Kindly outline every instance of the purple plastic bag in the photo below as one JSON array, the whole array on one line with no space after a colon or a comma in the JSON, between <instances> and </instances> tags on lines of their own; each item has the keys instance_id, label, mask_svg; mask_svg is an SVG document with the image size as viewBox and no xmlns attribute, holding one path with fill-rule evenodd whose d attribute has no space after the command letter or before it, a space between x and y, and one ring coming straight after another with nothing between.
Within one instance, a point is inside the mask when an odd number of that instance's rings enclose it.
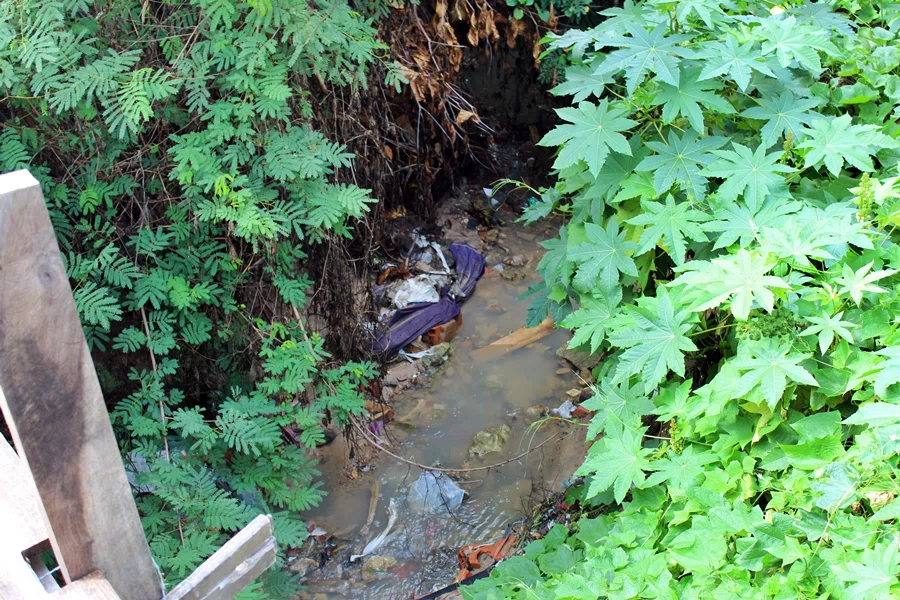
<instances>
[{"instance_id":1,"label":"purple plastic bag","mask_svg":"<svg viewBox=\"0 0 900 600\"><path fill-rule=\"evenodd\" d=\"M438 303L421 303L408 306L395 312L388 322L386 330L380 333L376 340L374 348L375 352L385 352L390 356L395 355L399 350L413 341L433 327L454 319L460 312L460 305L446 294Z\"/></svg>"},{"instance_id":2,"label":"purple plastic bag","mask_svg":"<svg viewBox=\"0 0 900 600\"><path fill-rule=\"evenodd\" d=\"M485 257L466 244L455 243L450 246L450 251L455 261L456 281L452 288L452 292L455 298L461 302L467 298L474 292L477 282L483 274L485 269Z\"/></svg>"}]
</instances>

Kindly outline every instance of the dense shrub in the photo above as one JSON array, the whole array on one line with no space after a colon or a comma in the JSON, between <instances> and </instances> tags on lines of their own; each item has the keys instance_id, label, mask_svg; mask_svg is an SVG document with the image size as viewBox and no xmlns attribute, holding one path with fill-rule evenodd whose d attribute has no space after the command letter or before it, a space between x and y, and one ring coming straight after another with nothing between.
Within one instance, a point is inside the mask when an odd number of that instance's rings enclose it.
<instances>
[{"instance_id":1,"label":"dense shrub","mask_svg":"<svg viewBox=\"0 0 900 600\"><path fill-rule=\"evenodd\" d=\"M311 127L310 89L362 86L379 47L372 22L344 1L223 0L159 1L14 0L0 3L0 171L28 168L40 179L74 289L75 298L108 397L117 400L112 414L126 457L137 464L138 504L154 556L169 583L178 581L258 512L273 512L281 548L298 544L307 533L295 513L318 503L324 493L313 480L316 470L304 451L324 439L321 424L326 413L339 424L362 409L361 386L375 374L371 364L333 362L318 334L308 333L301 319L312 282L304 273L308 248L339 236L348 237L373 200L365 189L335 181L335 173L352 165L352 154ZM285 576L273 571L264 586L255 585L248 596L285 598Z\"/></svg>"},{"instance_id":2,"label":"dense shrub","mask_svg":"<svg viewBox=\"0 0 900 600\"><path fill-rule=\"evenodd\" d=\"M648 1L606 11L601 26L552 38L549 48L565 49L573 64L554 93L573 97L573 106L558 111L562 123L542 140L556 148L557 184L525 212L526 221L561 212L568 218L539 266L545 281L533 288L532 324L548 315L575 332L571 344L604 355L588 407L595 411L587 433L594 443L582 468L585 486L570 493L584 512L571 530L559 525L463 593L466 598L885 598L900 595L898 436L900 432L900 338L897 328L900 294L898 127L900 96L900 8L877 2L789 3L697 1Z\"/></svg>"}]
</instances>

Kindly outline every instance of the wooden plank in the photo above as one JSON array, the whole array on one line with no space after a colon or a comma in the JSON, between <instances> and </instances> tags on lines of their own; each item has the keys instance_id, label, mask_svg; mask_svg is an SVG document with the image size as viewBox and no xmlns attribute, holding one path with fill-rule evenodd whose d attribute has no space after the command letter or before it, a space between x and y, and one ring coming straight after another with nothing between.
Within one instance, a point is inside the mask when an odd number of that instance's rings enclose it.
<instances>
[{"instance_id":1,"label":"wooden plank","mask_svg":"<svg viewBox=\"0 0 900 600\"><path fill-rule=\"evenodd\" d=\"M273 534L273 521L271 515L259 515L195 570L191 575L167 594L167 600L230 600L274 563L276 550Z\"/></svg>"},{"instance_id":2,"label":"wooden plank","mask_svg":"<svg viewBox=\"0 0 900 600\"><path fill-rule=\"evenodd\" d=\"M96 571L84 577L63 587L58 591L47 597L47 600L120 600L120 597L109 583L100 572Z\"/></svg>"},{"instance_id":3,"label":"wooden plank","mask_svg":"<svg viewBox=\"0 0 900 600\"><path fill-rule=\"evenodd\" d=\"M14 450L4 438L0 436L0 532L0 546L7 548L12 552L20 554L36 546L38 550L49 549L49 534L44 522L37 491L29 472Z\"/></svg>"},{"instance_id":4,"label":"wooden plank","mask_svg":"<svg viewBox=\"0 0 900 600\"><path fill-rule=\"evenodd\" d=\"M5 439L0 435L0 533L0 597L4 600L29 600L42 597L45 591L37 575L23 556L23 552L32 548L49 548L48 533L44 523L36 490L30 475L19 457Z\"/></svg>"},{"instance_id":5,"label":"wooden plank","mask_svg":"<svg viewBox=\"0 0 900 600\"><path fill-rule=\"evenodd\" d=\"M489 360L497 358L541 339L551 333L554 329L554 324L551 318L548 317L534 328L522 328L513 332L508 335L472 352L471 357L476 360Z\"/></svg>"},{"instance_id":6,"label":"wooden plank","mask_svg":"<svg viewBox=\"0 0 900 600\"><path fill-rule=\"evenodd\" d=\"M78 580L99 569L124 600L160 600L162 591L130 490L104 402L39 185L25 170L0 176L0 386L4 395L0 403L19 453L29 469L41 499L51 542L67 583Z\"/></svg>"}]
</instances>

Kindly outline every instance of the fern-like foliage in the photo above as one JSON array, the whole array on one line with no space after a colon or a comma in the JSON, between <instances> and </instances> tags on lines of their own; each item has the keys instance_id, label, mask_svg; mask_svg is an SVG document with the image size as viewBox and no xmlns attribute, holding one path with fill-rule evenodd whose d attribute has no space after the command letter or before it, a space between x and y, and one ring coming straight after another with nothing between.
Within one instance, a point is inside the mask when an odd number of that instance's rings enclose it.
<instances>
[{"instance_id":1,"label":"fern-like foliage","mask_svg":"<svg viewBox=\"0 0 900 600\"><path fill-rule=\"evenodd\" d=\"M354 221L365 217L373 201L369 191L345 182L353 154L309 125L313 113L305 83L364 87L378 44L373 23L344 0L317 2L277 0L194 0L173 4L71 0L21 0L0 3L0 171L29 168L41 183L89 344L111 374L133 366L126 379L104 378L119 398L112 415L126 457L133 468L139 507L155 557L169 583L176 583L257 513L275 512L277 538L282 548L301 544L306 530L291 514L314 506L324 496L306 451L325 439L321 425L327 411L341 422L362 409L360 386L375 374L370 364L347 369L329 360L323 338L300 331L293 309L302 310L312 284L303 265L308 247L334 235L350 236ZM269 582L246 592L249 598L283 598L291 580L271 574ZM284 427L297 434L300 447L285 442Z\"/></svg>"}]
</instances>

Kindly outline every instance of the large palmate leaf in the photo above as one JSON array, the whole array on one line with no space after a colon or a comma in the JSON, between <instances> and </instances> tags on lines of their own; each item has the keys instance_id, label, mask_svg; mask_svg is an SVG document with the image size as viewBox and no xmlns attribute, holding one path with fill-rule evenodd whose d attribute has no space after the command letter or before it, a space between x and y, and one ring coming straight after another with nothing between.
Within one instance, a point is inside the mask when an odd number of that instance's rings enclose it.
<instances>
[{"instance_id":1,"label":"large palmate leaf","mask_svg":"<svg viewBox=\"0 0 900 600\"><path fill-rule=\"evenodd\" d=\"M822 51L832 55L837 55L839 51L829 40L825 31L817 27L799 24L794 16L783 19L768 19L764 21L761 30L761 34L764 39L761 45L761 51L763 55L774 53L782 67L788 67L795 61L818 76L822 68L818 51Z\"/></svg>"},{"instance_id":2,"label":"large palmate leaf","mask_svg":"<svg viewBox=\"0 0 900 600\"><path fill-rule=\"evenodd\" d=\"M673 131L669 131L667 143L651 141L645 144L657 153L646 158L634 168L639 171L653 171L653 184L657 194L663 194L677 182L693 199L702 200L706 193L707 179L701 173L702 168L711 164L716 158L709 152L719 148L726 143L727 138L711 136L699 139L695 132L686 132L680 137Z\"/></svg>"},{"instance_id":3,"label":"large palmate leaf","mask_svg":"<svg viewBox=\"0 0 900 600\"><path fill-rule=\"evenodd\" d=\"M806 98L796 99L790 91L785 91L777 97L756 99L758 105L742 111L741 116L766 121L761 130L761 135L763 146L768 147L777 142L782 135L792 134L794 140L798 139L805 126L810 124L813 119L822 117L811 109L820 105L820 100L813 98Z\"/></svg>"},{"instance_id":4,"label":"large palmate leaf","mask_svg":"<svg viewBox=\"0 0 900 600\"><path fill-rule=\"evenodd\" d=\"M622 502L633 484L638 486L645 481L644 471L649 465L648 456L652 450L642 447L642 438L645 428L634 431L624 428L618 436L607 436L591 448L584 463L576 473L592 475L589 493L594 496L612 487L617 502Z\"/></svg>"},{"instance_id":5,"label":"large palmate leaf","mask_svg":"<svg viewBox=\"0 0 900 600\"><path fill-rule=\"evenodd\" d=\"M557 146L564 145L553 165L557 168L564 168L575 164L579 161L585 161L592 174L598 175L611 149L622 154L631 155L631 148L627 140L620 132L634 127L638 123L625 117L625 109L621 103L610 104L607 100L602 100L599 105L588 102L580 102L577 108L563 108L556 111L559 116L570 124L558 126L549 132L538 144L544 146Z\"/></svg>"},{"instance_id":6,"label":"large palmate leaf","mask_svg":"<svg viewBox=\"0 0 900 600\"><path fill-rule=\"evenodd\" d=\"M900 573L900 550L895 540L886 540L875 547L865 549L859 562L855 561L848 562L836 571L836 576L842 580L853 584L847 590L848 597L864 600L876 600L895 596Z\"/></svg>"},{"instance_id":7,"label":"large palmate leaf","mask_svg":"<svg viewBox=\"0 0 900 600\"><path fill-rule=\"evenodd\" d=\"M610 325L610 320L617 311L617 306L621 299L621 289L617 286L612 294L607 294L602 291L595 291L593 296L584 297L580 308L572 313L561 323L562 327L574 329L574 334L569 343L569 348L576 348L584 344L590 344L590 353L596 353L605 338L606 330Z\"/></svg>"},{"instance_id":8,"label":"large palmate leaf","mask_svg":"<svg viewBox=\"0 0 900 600\"><path fill-rule=\"evenodd\" d=\"M635 255L640 255L654 248L661 238L666 246L670 256L678 266L684 264L687 247L685 243L686 238L700 243L708 240L700 225L709 219L708 215L701 211L694 209L689 202L676 202L671 194L667 196L665 204L653 201L641 201L643 213L629 220L628 224L644 226Z\"/></svg>"},{"instance_id":9,"label":"large palmate leaf","mask_svg":"<svg viewBox=\"0 0 900 600\"><path fill-rule=\"evenodd\" d=\"M817 271L817 267L810 259L818 261L834 260L835 256L826 249L834 241L829 236L825 235L809 222L801 226L794 217L790 217L776 227L765 227L760 240L763 252L770 253L778 258L789 262L793 267L809 271Z\"/></svg>"},{"instance_id":10,"label":"large palmate leaf","mask_svg":"<svg viewBox=\"0 0 900 600\"><path fill-rule=\"evenodd\" d=\"M612 82L612 78L607 74L598 74L596 68L592 66L576 65L567 68L565 72L566 80L550 90L555 96L568 95L573 96L573 102L580 102L593 95L600 99L606 85Z\"/></svg>"},{"instance_id":11,"label":"large palmate leaf","mask_svg":"<svg viewBox=\"0 0 900 600\"><path fill-rule=\"evenodd\" d=\"M695 446L687 446L680 455L670 450L665 458L659 459L652 462L649 469L654 471L647 479L645 483L647 487L665 482L676 489L685 490L697 484L704 471L704 466L719 460L714 454L706 452L695 452Z\"/></svg>"},{"instance_id":12,"label":"large palmate leaf","mask_svg":"<svg viewBox=\"0 0 900 600\"><path fill-rule=\"evenodd\" d=\"M808 336L817 335L821 353L824 354L834 341L835 334L853 344L853 338L850 329L857 327L854 322L841 320L845 311L841 311L834 315L830 315L826 312L819 316L810 316L805 319L813 324L800 332L799 336Z\"/></svg>"},{"instance_id":13,"label":"large palmate leaf","mask_svg":"<svg viewBox=\"0 0 900 600\"><path fill-rule=\"evenodd\" d=\"M842 294L849 294L856 304L860 306L864 293L880 294L885 293L888 291L874 283L889 276L895 275L898 271L892 269L871 271L873 263L871 262L855 271L846 263L843 265L841 277L835 279L836 283L840 284L839 292Z\"/></svg>"},{"instance_id":14,"label":"large palmate leaf","mask_svg":"<svg viewBox=\"0 0 900 600\"><path fill-rule=\"evenodd\" d=\"M626 381L633 375L641 374L645 391L650 392L671 371L684 376L684 352L698 349L686 334L692 327L693 317L690 310L674 306L665 288L659 288L657 297L641 297L637 304L625 308L627 317L610 335L611 345L627 349L620 355L615 377L616 382Z\"/></svg>"},{"instance_id":15,"label":"large palmate leaf","mask_svg":"<svg viewBox=\"0 0 900 600\"><path fill-rule=\"evenodd\" d=\"M705 65L698 78L703 80L727 74L731 80L735 81L742 92L747 89L753 71L775 78L775 75L766 64L761 52L751 41L741 45L736 38L730 34L725 37L725 42L711 43L704 44L703 49L697 54L706 59Z\"/></svg>"},{"instance_id":16,"label":"large palmate leaf","mask_svg":"<svg viewBox=\"0 0 900 600\"><path fill-rule=\"evenodd\" d=\"M541 274L549 287L559 284L568 285L573 272L573 266L566 259L568 240L568 231L566 226L560 228L559 237L541 242L541 246L547 250L536 268Z\"/></svg>"},{"instance_id":17,"label":"large palmate leaf","mask_svg":"<svg viewBox=\"0 0 900 600\"><path fill-rule=\"evenodd\" d=\"M731 104L724 98L714 92L724 87L721 83L715 80L698 80L700 70L695 68L682 71L677 84L660 83L661 92L650 104L663 106L662 115L664 123L669 124L679 115L685 117L696 132L703 134L705 130L703 112L702 107L721 114L731 114L735 112Z\"/></svg>"},{"instance_id":18,"label":"large palmate leaf","mask_svg":"<svg viewBox=\"0 0 900 600\"><path fill-rule=\"evenodd\" d=\"M660 81L677 86L679 82L679 57L691 55L689 50L677 45L690 39L691 36L680 34L665 36L667 27L663 25L656 26L652 31L648 31L642 26L631 23L625 23L621 26L631 37L620 36L604 42L607 45L621 48L609 54L597 70L602 73L614 73L624 69L628 92L632 93L649 72L654 72Z\"/></svg>"},{"instance_id":19,"label":"large palmate leaf","mask_svg":"<svg viewBox=\"0 0 900 600\"><path fill-rule=\"evenodd\" d=\"M694 311L702 311L716 307L731 299L730 308L736 319L747 319L754 302L769 312L773 310L775 297L771 289L789 289L790 285L781 278L768 274L774 265L764 256L741 249L736 255L705 261L691 261L682 267L683 273L670 286L685 286L685 297Z\"/></svg>"},{"instance_id":20,"label":"large palmate leaf","mask_svg":"<svg viewBox=\"0 0 900 600\"><path fill-rule=\"evenodd\" d=\"M761 206L766 196L785 186L783 173L791 173L793 169L779 162L781 158L782 152L766 153L766 148L762 144L754 151L736 142L732 144L733 150L716 150L712 152L719 158L700 173L707 176L725 179L717 190L719 197L725 200L735 200L742 195L748 206L754 210Z\"/></svg>"},{"instance_id":21,"label":"large palmate leaf","mask_svg":"<svg viewBox=\"0 0 900 600\"><path fill-rule=\"evenodd\" d=\"M765 227L774 227L783 222L787 216L797 213L802 207L802 203L789 201L779 196L769 196L762 205L755 210L751 210L742 203L729 203L725 206L719 207L714 212L716 219L705 224L704 230L720 233L714 245L714 249L725 248L737 242L742 246L746 246L753 239L758 237Z\"/></svg>"},{"instance_id":22,"label":"large palmate leaf","mask_svg":"<svg viewBox=\"0 0 900 600\"><path fill-rule=\"evenodd\" d=\"M814 120L805 132L807 138L797 147L808 149L804 165L806 167L813 167L824 164L832 175L838 176L845 161L858 169L869 172L875 170L870 157L880 148L894 148L899 146L894 139L882 133L877 125L853 125L849 113L840 117Z\"/></svg>"},{"instance_id":23,"label":"large palmate leaf","mask_svg":"<svg viewBox=\"0 0 900 600\"><path fill-rule=\"evenodd\" d=\"M636 266L630 255L638 246L633 241L626 241L626 232L619 229L615 218L611 218L605 228L592 223L585 223L585 232L587 241L570 248L567 254L568 260L579 265L574 280L575 286L589 291L599 284L600 289L610 293L618 284L619 272L636 277L638 273Z\"/></svg>"},{"instance_id":24,"label":"large palmate leaf","mask_svg":"<svg viewBox=\"0 0 900 600\"><path fill-rule=\"evenodd\" d=\"M592 387L592 397L580 404L588 410L595 411L588 428L587 438L592 439L604 432L611 431L619 431L622 427L633 430L640 427L642 417L653 412L654 405L642 388L640 384L629 386L628 384L612 385L605 379L598 387Z\"/></svg>"},{"instance_id":25,"label":"large palmate leaf","mask_svg":"<svg viewBox=\"0 0 900 600\"><path fill-rule=\"evenodd\" d=\"M772 339L747 342L741 346L739 354L734 363L735 367L743 372L737 392L738 396L743 396L758 386L770 407L774 408L782 397L786 388L788 379L802 385L819 386L814 377L804 368L798 364L810 356L792 352L791 344Z\"/></svg>"}]
</instances>

